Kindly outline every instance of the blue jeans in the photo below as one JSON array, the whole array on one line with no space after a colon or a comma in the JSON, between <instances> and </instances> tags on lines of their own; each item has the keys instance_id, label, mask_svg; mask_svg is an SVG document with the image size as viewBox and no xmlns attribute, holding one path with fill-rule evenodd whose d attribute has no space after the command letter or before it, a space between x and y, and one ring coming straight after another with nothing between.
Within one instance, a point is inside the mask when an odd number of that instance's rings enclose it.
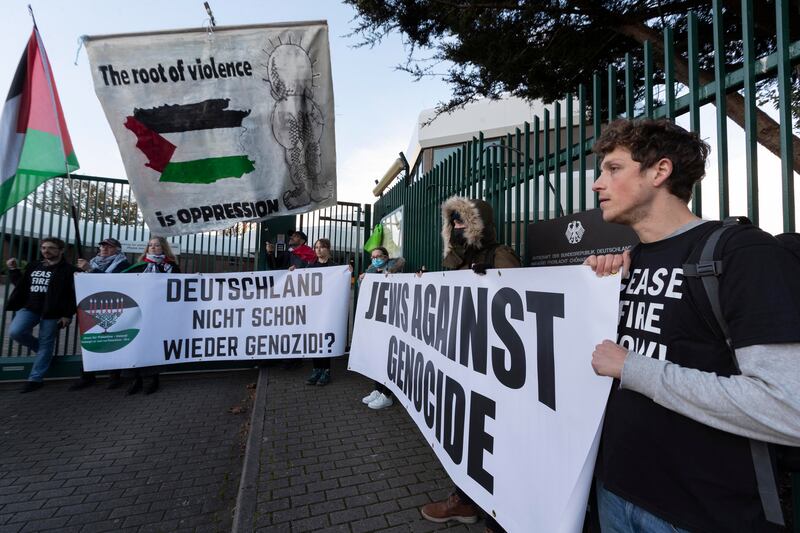
<instances>
[{"instance_id":1,"label":"blue jeans","mask_svg":"<svg viewBox=\"0 0 800 533\"><path fill-rule=\"evenodd\" d=\"M29 381L41 382L50 365L59 328L57 319L44 319L39 315L27 309L22 309L16 313L10 326L10 337L37 354L28 378ZM32 330L39 323L39 338L32 336Z\"/></svg>"},{"instance_id":2,"label":"blue jeans","mask_svg":"<svg viewBox=\"0 0 800 533\"><path fill-rule=\"evenodd\" d=\"M602 533L688 533L688 531L678 528L620 497L604 488L602 483L598 480L596 485L599 519Z\"/></svg>"}]
</instances>

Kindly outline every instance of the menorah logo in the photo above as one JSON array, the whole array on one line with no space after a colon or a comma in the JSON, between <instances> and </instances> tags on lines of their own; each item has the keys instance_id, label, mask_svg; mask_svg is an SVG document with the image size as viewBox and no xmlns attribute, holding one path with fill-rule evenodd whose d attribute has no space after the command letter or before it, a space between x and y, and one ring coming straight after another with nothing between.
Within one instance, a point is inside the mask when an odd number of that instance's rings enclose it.
<instances>
[{"instance_id":1,"label":"menorah logo","mask_svg":"<svg viewBox=\"0 0 800 533\"><path fill-rule=\"evenodd\" d=\"M97 299L91 298L86 313L94 319L99 326L103 329L105 333L115 324L124 311L124 300L120 298Z\"/></svg>"},{"instance_id":2,"label":"menorah logo","mask_svg":"<svg viewBox=\"0 0 800 533\"><path fill-rule=\"evenodd\" d=\"M78 306L78 324L81 337L81 346L86 352L103 353L113 352L130 344L140 331L142 313L136 301L125 293L116 291L99 291L88 295L81 300Z\"/></svg>"}]
</instances>

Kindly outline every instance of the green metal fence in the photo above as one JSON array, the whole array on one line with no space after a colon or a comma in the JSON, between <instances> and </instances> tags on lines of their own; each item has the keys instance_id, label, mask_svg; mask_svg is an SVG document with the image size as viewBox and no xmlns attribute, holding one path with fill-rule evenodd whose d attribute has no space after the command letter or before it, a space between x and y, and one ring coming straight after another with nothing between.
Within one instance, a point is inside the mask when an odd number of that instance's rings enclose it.
<instances>
[{"instance_id":1,"label":"green metal fence","mask_svg":"<svg viewBox=\"0 0 800 533\"><path fill-rule=\"evenodd\" d=\"M781 219L774 231L795 231L794 181L798 158L798 141L792 133L791 92L792 68L800 63L800 41L789 42L789 0L777 0L768 7L775 10L778 31L770 55L755 57L751 0L743 0L741 20L732 21L730 13L723 13L720 0L713 0L713 42L699 42L696 16L689 14L687 36L688 63L676 64L673 32L667 28L660 43L645 43L638 57L627 56L618 67L595 73L591 87L582 86L515 131L492 143L480 133L437 166L419 178L399 181L374 204L375 221L404 205L405 229L404 253L410 268L439 269L441 254L439 208L444 199L455 194L487 199L494 208L498 237L524 257L528 224L597 206L590 184L599 173L598 160L590 153L595 138L599 136L605 123L619 117L666 117L680 121L709 140L715 150L717 171L696 188L691 207L698 216L724 217L732 214L747 214L757 225L760 221L759 188L777 179L771 175L760 181L757 150L759 128L763 130L769 116L757 107L756 84L771 79L775 84L779 102L778 125L781 184ZM741 107L741 98L744 102L743 118L744 186L731 193L730 142L732 137L726 111L734 104ZM723 61L723 28L734 21L742 27L742 68L726 73ZM717 51L713 72L700 70L698 60L700 47ZM737 195L746 199L746 208L738 206ZM684 84L676 82L677 72L686 77Z\"/></svg>"},{"instance_id":2,"label":"green metal fence","mask_svg":"<svg viewBox=\"0 0 800 533\"><path fill-rule=\"evenodd\" d=\"M355 272L362 272L364 267L365 254L362 247L365 241L366 232L371 226L371 215L372 205L340 201L336 206L321 209L305 214L296 216L295 228L305 232L309 239L308 243L311 247L317 239L326 238L330 240L333 259L339 264L352 264Z\"/></svg>"},{"instance_id":3,"label":"green metal fence","mask_svg":"<svg viewBox=\"0 0 800 533\"><path fill-rule=\"evenodd\" d=\"M5 261L15 256L23 269L28 262L38 260L40 239L50 236L61 238L67 243L66 257L73 265L78 255L75 229L69 214L70 199L75 204L78 215L82 257L89 258L96 255L97 246L104 238L113 237L122 242L123 250L132 262L137 260L143 251L150 234L126 180L75 175L69 179L61 177L50 180L41 185L23 201L0 217L0 273L2 280L3 313L0 322L0 380L24 379L34 359L27 349L13 342L7 334L14 313L5 311L5 304L13 288L8 280ZM228 229L167 239L177 253L180 266L184 272L246 271L255 269L258 250L258 224L244 223ZM60 332L55 349L56 360L48 377L76 375L80 370L80 349L76 321Z\"/></svg>"},{"instance_id":4,"label":"green metal fence","mask_svg":"<svg viewBox=\"0 0 800 533\"><path fill-rule=\"evenodd\" d=\"M774 11L777 30L772 53L757 58L753 41L753 0L743 0L740 20L732 21L730 15L723 12L721 0L712 1L713 41L699 43L696 16L688 15L688 63L679 65L686 75L686 83L677 83L673 33L665 30L662 43L645 43L638 59L628 55L618 68L594 74L591 87L579 86L574 93L497 142L490 143L481 132L444 161L419 178L399 181L374 204L375 221L403 205L405 222L403 250L410 271L425 266L432 271L441 268L440 204L454 194L486 199L494 208L497 237L524 258L528 224L597 206L596 199L590 188L595 176L599 176L598 161L590 151L606 123L620 117L665 117L686 123L686 128L700 133L714 147L716 172L695 188L691 207L698 216L719 217L745 213L756 225L762 220L760 189L773 185L777 175L759 176L758 132L777 128L778 143L773 142L772 152L779 156L780 198L768 203L770 210L781 215L772 231L795 231L796 221L794 180L800 157L800 145L792 130L792 76L800 76L800 70L792 72L800 63L800 41L789 42L789 20L798 25L798 16L790 17L789 0L778 0L765 6ZM732 176L743 169L731 167L731 138L735 136L727 124L730 105L740 105L744 99L743 121L744 182L735 193L732 189ZM728 73L724 68L724 27L736 21L742 29L742 68ZM774 121L757 106L756 85L771 78L776 85L778 108ZM800 472L782 481L792 493L794 531L800 531ZM700 46L712 47L715 53L713 72L701 72L698 63ZM644 89L637 96L635 79L643 80ZM704 105L710 112L710 118L700 112ZM736 193L747 199L736 203ZM663 51L659 59L655 54L656 47ZM717 196L716 203L705 196Z\"/></svg>"},{"instance_id":5,"label":"green metal fence","mask_svg":"<svg viewBox=\"0 0 800 533\"><path fill-rule=\"evenodd\" d=\"M27 350L11 340L6 332L14 314L5 310L5 304L13 288L8 279L4 261L15 256L23 269L28 262L38 260L40 239L50 236L61 238L67 243L66 257L73 265L78 255L75 229L69 214L70 200L75 204L79 217L80 251L85 258L96 256L97 246L104 238L113 237L121 242L128 258L134 263L143 252L150 233L126 180L78 175L73 175L70 179L62 177L52 179L41 185L23 201L0 217L0 269L3 312L0 321L0 380L24 379L34 358ZM227 272L256 270L263 266L262 227L257 223L241 223L227 229L168 238L183 272ZM346 263L352 259L357 272L362 267L364 254L360 253L364 238L364 228L370 225L371 206L340 201L336 206L293 217L293 227L307 231L311 240L323 237L331 239L338 262ZM60 332L55 351L56 358L48 377L76 375L80 370L80 347L76 321L70 327Z\"/></svg>"}]
</instances>

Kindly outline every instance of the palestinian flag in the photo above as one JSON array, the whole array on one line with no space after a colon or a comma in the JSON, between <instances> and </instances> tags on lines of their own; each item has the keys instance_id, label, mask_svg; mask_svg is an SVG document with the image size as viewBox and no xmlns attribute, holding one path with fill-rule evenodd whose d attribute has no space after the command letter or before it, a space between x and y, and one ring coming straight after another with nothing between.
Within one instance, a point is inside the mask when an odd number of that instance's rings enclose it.
<instances>
[{"instance_id":1,"label":"palestinian flag","mask_svg":"<svg viewBox=\"0 0 800 533\"><path fill-rule=\"evenodd\" d=\"M18 66L0 118L0 214L4 213L25 198L41 184L49 179L78 169L78 164L67 129L51 69L38 31L35 26Z\"/></svg>"},{"instance_id":2,"label":"palestinian flag","mask_svg":"<svg viewBox=\"0 0 800 533\"><path fill-rule=\"evenodd\" d=\"M136 146L149 159L145 166L161 173L160 182L207 184L226 178L239 178L255 169L255 162L249 159L240 143L243 119L250 114L250 110L228 110L229 99L213 99L200 102L180 105L166 105L154 108L134 109L133 115L126 117L125 127L137 136Z\"/></svg>"},{"instance_id":3,"label":"palestinian flag","mask_svg":"<svg viewBox=\"0 0 800 533\"><path fill-rule=\"evenodd\" d=\"M135 339L140 331L142 314L140 307L129 295L114 291L101 291L86 297L78 304L77 312L81 346L86 350L97 353L106 353L118 350L126 346Z\"/></svg>"}]
</instances>

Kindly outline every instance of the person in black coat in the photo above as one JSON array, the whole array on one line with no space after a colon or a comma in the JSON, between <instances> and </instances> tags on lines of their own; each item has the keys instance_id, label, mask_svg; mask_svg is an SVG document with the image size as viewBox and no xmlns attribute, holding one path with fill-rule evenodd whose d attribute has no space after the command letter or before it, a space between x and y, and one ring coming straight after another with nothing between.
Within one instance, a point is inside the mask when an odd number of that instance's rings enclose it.
<instances>
[{"instance_id":1,"label":"person in black coat","mask_svg":"<svg viewBox=\"0 0 800 533\"><path fill-rule=\"evenodd\" d=\"M42 260L30 263L23 274L20 270L15 257L7 260L10 282L16 286L8 299L6 311L17 311L10 325L10 337L37 354L27 381L21 392L26 393L34 391L43 386L43 378L50 366L59 329L68 327L76 310L76 303L74 287L74 273L78 270L64 260L65 243L61 239L50 237L41 240L40 249ZM31 330L39 324L39 337L34 337Z\"/></svg>"}]
</instances>

